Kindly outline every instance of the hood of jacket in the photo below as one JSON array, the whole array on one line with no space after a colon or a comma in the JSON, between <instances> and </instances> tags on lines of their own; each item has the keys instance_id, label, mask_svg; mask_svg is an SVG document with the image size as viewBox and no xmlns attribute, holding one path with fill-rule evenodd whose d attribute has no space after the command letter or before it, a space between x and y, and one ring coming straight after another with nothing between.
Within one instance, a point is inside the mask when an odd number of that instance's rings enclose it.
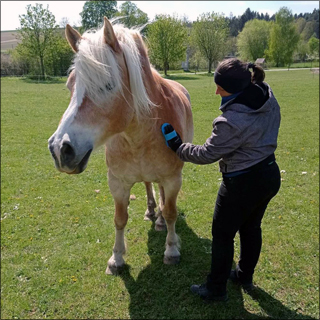
<instances>
[{"instance_id":1,"label":"hood of jacket","mask_svg":"<svg viewBox=\"0 0 320 320\"><path fill-rule=\"evenodd\" d=\"M240 93L233 98L229 100L225 103L221 105L220 109L223 113L228 110L233 110L239 112L266 112L270 109L271 105L269 102L270 99L274 98L272 91L268 84L264 82L257 84L251 84L245 89Z\"/></svg>"}]
</instances>

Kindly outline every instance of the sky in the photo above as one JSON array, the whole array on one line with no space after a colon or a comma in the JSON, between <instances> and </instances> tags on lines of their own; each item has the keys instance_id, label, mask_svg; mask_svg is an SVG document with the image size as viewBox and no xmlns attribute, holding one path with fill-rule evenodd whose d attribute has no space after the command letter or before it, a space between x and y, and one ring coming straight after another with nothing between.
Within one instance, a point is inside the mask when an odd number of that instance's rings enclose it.
<instances>
[{"instance_id":1,"label":"sky","mask_svg":"<svg viewBox=\"0 0 320 320\"><path fill-rule=\"evenodd\" d=\"M185 15L192 21L196 20L199 15L206 12L214 12L230 16L231 12L235 17L243 14L247 8L260 13L267 13L271 16L284 6L288 7L295 14L311 12L315 9L319 9L319 1L130 1L136 4L139 9L148 14L149 20L153 21L155 14L165 13L170 15L175 14L181 17ZM61 23L62 18L66 17L71 25L81 26L81 21L80 12L82 11L85 1L1 1L1 31L14 30L20 27L19 16L26 13L26 7L28 4L35 5L35 3L41 3L46 8L49 4L49 10L55 17L57 25ZM117 1L118 8L125 1Z\"/></svg>"}]
</instances>

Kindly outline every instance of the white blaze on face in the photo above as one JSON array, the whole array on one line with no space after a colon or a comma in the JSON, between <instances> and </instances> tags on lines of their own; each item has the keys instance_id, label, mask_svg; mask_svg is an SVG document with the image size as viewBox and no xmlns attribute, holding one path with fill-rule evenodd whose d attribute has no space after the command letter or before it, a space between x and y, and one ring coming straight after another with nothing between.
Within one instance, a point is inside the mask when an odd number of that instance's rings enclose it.
<instances>
[{"instance_id":1,"label":"white blaze on face","mask_svg":"<svg viewBox=\"0 0 320 320\"><path fill-rule=\"evenodd\" d=\"M81 105L85 95L85 89L79 85L75 84L74 91L70 103L68 107L63 115L62 119L55 133L55 138L56 142L54 145L54 152L57 158L61 167L60 151L63 141L70 141L72 129L71 125L77 113L79 108Z\"/></svg>"}]
</instances>

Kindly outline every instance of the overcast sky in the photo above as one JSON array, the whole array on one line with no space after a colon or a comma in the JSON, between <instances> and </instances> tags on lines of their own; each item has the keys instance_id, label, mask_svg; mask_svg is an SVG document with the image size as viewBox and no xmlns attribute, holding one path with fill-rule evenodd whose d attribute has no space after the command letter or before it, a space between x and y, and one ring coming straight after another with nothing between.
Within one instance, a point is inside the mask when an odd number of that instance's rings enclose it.
<instances>
[{"instance_id":1,"label":"overcast sky","mask_svg":"<svg viewBox=\"0 0 320 320\"><path fill-rule=\"evenodd\" d=\"M247 8L262 13L268 13L270 16L278 11L281 7L285 6L292 10L292 14L299 13L312 12L314 8L319 9L319 1L130 1L136 4L139 9L148 14L149 20L153 20L155 14L165 13L170 15L174 13L181 17L185 15L192 21L196 19L201 13L210 12L223 13L228 17L231 12L235 16L242 15ZM83 8L85 1L1 1L1 31L10 30L14 30L20 27L19 19L19 15L26 13L26 7L28 4L35 5L35 3L42 3L46 9L49 4L49 9L55 17L58 25L63 17L67 17L71 25L80 25L81 19L79 15ZM118 7L125 1L117 1Z\"/></svg>"}]
</instances>

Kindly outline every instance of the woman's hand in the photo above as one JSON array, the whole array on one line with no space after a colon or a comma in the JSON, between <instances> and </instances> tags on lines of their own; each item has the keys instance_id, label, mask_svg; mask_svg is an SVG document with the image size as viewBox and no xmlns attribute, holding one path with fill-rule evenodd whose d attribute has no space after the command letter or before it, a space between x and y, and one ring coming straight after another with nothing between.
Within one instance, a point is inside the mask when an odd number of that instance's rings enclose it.
<instances>
[{"instance_id":1,"label":"woman's hand","mask_svg":"<svg viewBox=\"0 0 320 320\"><path fill-rule=\"evenodd\" d=\"M175 153L182 143L182 141L179 135L174 129L171 124L167 123L164 123L161 127L162 133L166 141L167 146L173 150Z\"/></svg>"}]
</instances>

